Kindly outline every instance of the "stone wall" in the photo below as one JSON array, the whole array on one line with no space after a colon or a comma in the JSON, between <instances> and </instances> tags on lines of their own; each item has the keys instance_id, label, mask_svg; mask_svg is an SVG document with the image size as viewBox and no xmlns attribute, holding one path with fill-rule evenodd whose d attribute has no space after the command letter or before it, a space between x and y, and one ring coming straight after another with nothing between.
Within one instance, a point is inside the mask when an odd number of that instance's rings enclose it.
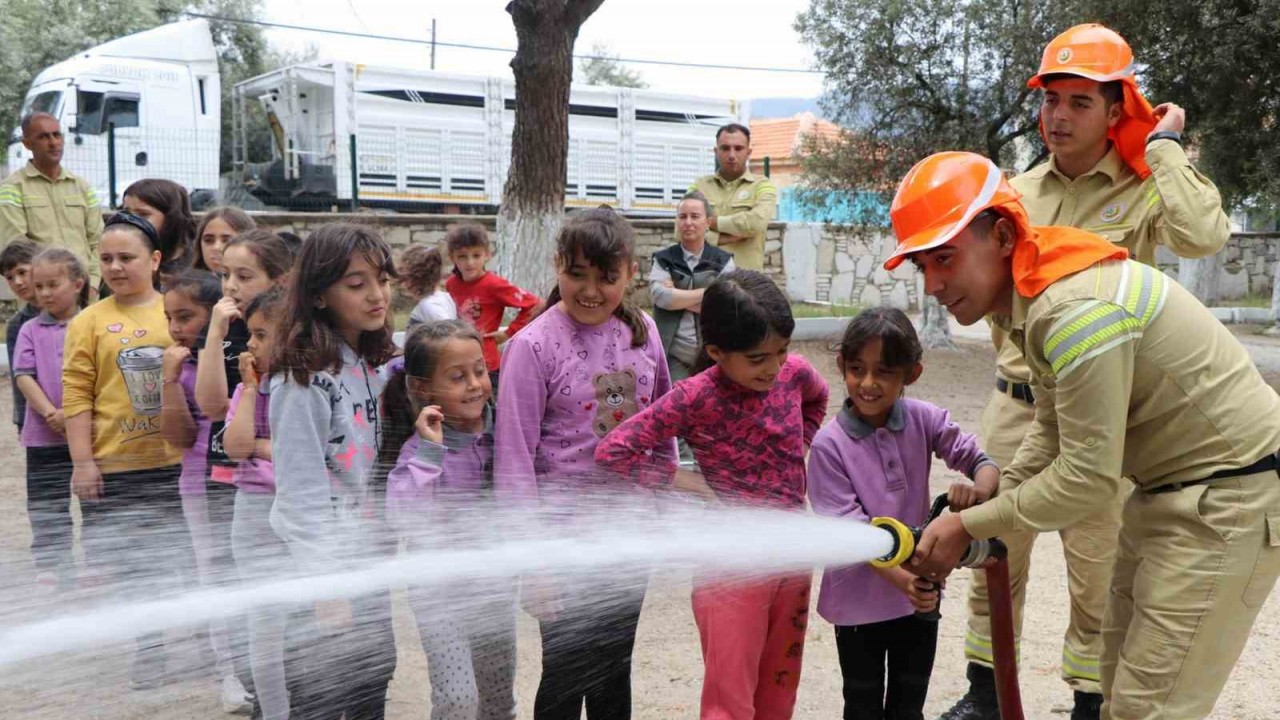
<instances>
[{"instance_id":1,"label":"stone wall","mask_svg":"<svg viewBox=\"0 0 1280 720\"><path fill-rule=\"evenodd\" d=\"M788 293L795 300L858 306L890 305L907 310L920 310L923 293L923 280L910 263L905 263L892 271L884 270L883 264L895 247L897 241L887 232L858 232L816 224L793 223L786 226L784 260Z\"/></svg>"},{"instance_id":2,"label":"stone wall","mask_svg":"<svg viewBox=\"0 0 1280 720\"><path fill-rule=\"evenodd\" d=\"M1280 260L1280 232L1243 232L1234 234L1222 253L1222 272L1219 282L1219 299L1216 304L1222 305L1247 296L1270 297L1273 291L1275 266ZM1177 257L1165 247L1159 247L1157 251L1156 265L1174 278L1178 277L1179 262Z\"/></svg>"}]
</instances>

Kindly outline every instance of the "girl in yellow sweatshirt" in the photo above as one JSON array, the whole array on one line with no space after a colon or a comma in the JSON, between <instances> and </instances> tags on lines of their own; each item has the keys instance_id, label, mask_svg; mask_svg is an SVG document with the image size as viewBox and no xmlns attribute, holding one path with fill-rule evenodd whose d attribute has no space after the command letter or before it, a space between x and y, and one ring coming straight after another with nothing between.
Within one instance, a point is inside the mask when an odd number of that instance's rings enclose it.
<instances>
[{"instance_id":1,"label":"girl in yellow sweatshirt","mask_svg":"<svg viewBox=\"0 0 1280 720\"><path fill-rule=\"evenodd\" d=\"M145 219L123 213L112 217L102 233L99 251L103 277L113 294L83 311L68 324L63 361L64 410L68 442L73 463L72 488L82 505L82 544L92 577L112 583L117 595L151 596L176 588L171 583L189 548L178 487L182 451L166 442L160 431L167 418L162 410L162 355L171 342L161 296L152 283L160 262L156 231ZM166 661L162 633L139 636L131 670L131 687L150 689L164 682Z\"/></svg>"}]
</instances>

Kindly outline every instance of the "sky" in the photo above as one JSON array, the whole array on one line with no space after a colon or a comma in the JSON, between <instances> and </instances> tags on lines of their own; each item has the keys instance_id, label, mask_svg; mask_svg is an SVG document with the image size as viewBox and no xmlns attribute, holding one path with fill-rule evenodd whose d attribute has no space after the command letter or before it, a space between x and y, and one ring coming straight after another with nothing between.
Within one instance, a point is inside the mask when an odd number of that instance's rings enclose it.
<instances>
[{"instance_id":1,"label":"sky","mask_svg":"<svg viewBox=\"0 0 1280 720\"><path fill-rule=\"evenodd\" d=\"M608 0L583 24L574 53L589 53L594 43L605 43L614 55L626 58L747 66L812 69L812 56L793 27L796 15L808 7L808 0ZM437 20L437 41L515 49L516 34L504 0L265 0L265 21L429 40L432 17ZM672 93L743 99L763 97L815 97L822 91L821 75L642 65L632 65L654 90ZM314 44L321 57L404 67L429 68L429 46L274 29L266 34L275 47L297 51ZM436 70L470 74L510 76L509 53L436 47Z\"/></svg>"}]
</instances>

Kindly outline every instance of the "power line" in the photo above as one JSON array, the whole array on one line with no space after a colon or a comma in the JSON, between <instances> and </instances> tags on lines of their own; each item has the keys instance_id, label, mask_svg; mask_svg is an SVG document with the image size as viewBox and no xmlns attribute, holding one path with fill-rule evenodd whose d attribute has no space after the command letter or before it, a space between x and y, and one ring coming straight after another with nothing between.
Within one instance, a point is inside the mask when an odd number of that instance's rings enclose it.
<instances>
[{"instance_id":1,"label":"power line","mask_svg":"<svg viewBox=\"0 0 1280 720\"><path fill-rule=\"evenodd\" d=\"M250 20L192 12L182 13L189 17L278 29L294 30L349 37L373 39L422 45L432 45L429 40L294 25L255 20ZM823 71L798 68L768 67L681 62L646 59L621 58L604 55L576 55L572 58L580 60L608 60L622 63L742 71L822 75ZM513 54L515 49L481 45L436 41L435 46Z\"/></svg>"}]
</instances>

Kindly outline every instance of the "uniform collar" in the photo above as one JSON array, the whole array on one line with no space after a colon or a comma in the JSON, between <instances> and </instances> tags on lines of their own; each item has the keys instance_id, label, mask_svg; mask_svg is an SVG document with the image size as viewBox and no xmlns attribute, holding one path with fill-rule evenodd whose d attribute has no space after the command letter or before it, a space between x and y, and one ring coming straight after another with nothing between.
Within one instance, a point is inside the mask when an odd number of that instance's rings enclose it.
<instances>
[{"instance_id":1,"label":"uniform collar","mask_svg":"<svg viewBox=\"0 0 1280 720\"><path fill-rule=\"evenodd\" d=\"M486 404L483 414L483 430L479 433L468 433L455 429L448 425L443 425L443 444L450 450L461 450L469 448L479 443L483 445L491 435L493 430L493 413L491 404Z\"/></svg>"},{"instance_id":2,"label":"uniform collar","mask_svg":"<svg viewBox=\"0 0 1280 720\"><path fill-rule=\"evenodd\" d=\"M31 178L41 178L51 183L65 182L70 179L75 179L69 174L65 168L60 168L60 174L57 180L51 178L43 173L34 165L33 161L29 160L23 170L26 177Z\"/></svg>"},{"instance_id":3,"label":"uniform collar","mask_svg":"<svg viewBox=\"0 0 1280 720\"><path fill-rule=\"evenodd\" d=\"M1113 184L1122 178L1126 172L1132 172L1124 162L1113 144L1094 167L1076 179L1084 178L1097 173L1105 175ZM1051 154L1047 169L1068 185L1072 181L1060 172L1056 163L1056 156Z\"/></svg>"},{"instance_id":4,"label":"uniform collar","mask_svg":"<svg viewBox=\"0 0 1280 720\"><path fill-rule=\"evenodd\" d=\"M873 434L877 428L872 427L853 412L852 400L846 399L841 411L837 416L837 421L845 432L854 440L861 440ZM893 432L899 432L905 428L906 420L906 411L902 399L898 399L894 404L886 421L885 428Z\"/></svg>"},{"instance_id":5,"label":"uniform collar","mask_svg":"<svg viewBox=\"0 0 1280 720\"><path fill-rule=\"evenodd\" d=\"M713 176L718 183L724 186L727 186L739 183L752 183L758 180L757 176L747 170L735 180L727 180L717 172Z\"/></svg>"},{"instance_id":6,"label":"uniform collar","mask_svg":"<svg viewBox=\"0 0 1280 720\"><path fill-rule=\"evenodd\" d=\"M1024 327L1030 305L1034 298L1026 298L1014 289L1012 289L1012 306L1010 315L993 314L989 316L991 322L1005 331L1020 330Z\"/></svg>"}]
</instances>

